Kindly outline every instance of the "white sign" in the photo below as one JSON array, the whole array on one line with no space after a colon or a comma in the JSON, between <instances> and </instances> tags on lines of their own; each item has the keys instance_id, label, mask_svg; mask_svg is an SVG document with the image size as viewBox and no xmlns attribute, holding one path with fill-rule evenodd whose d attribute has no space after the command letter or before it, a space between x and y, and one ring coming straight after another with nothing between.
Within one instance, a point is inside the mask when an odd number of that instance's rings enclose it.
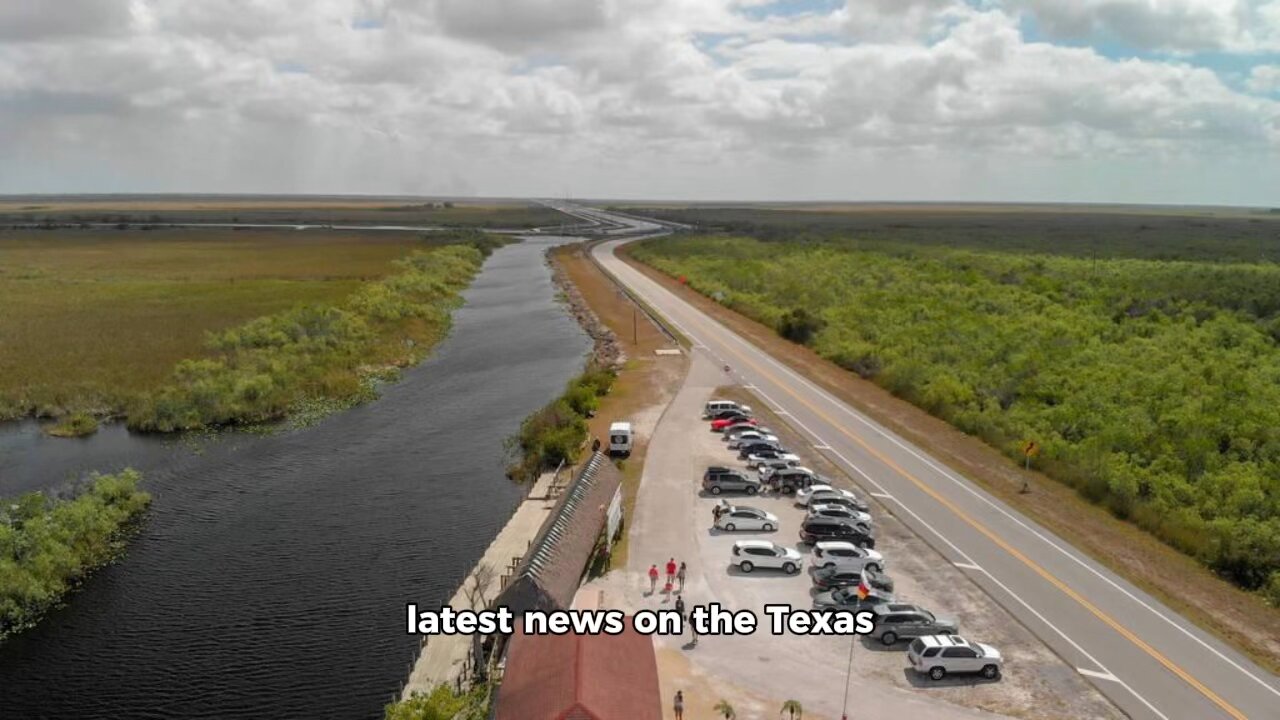
<instances>
[{"instance_id":1,"label":"white sign","mask_svg":"<svg viewBox=\"0 0 1280 720\"><path fill-rule=\"evenodd\" d=\"M622 516L622 487L619 485L607 509L606 534L606 548L611 550L613 539L616 535L621 524Z\"/></svg>"}]
</instances>

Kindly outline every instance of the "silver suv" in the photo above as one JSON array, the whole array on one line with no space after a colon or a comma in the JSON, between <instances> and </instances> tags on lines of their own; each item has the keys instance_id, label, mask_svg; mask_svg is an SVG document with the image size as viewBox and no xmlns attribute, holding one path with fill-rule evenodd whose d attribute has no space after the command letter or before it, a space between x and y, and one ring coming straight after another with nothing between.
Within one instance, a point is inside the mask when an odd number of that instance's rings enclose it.
<instances>
[{"instance_id":1,"label":"silver suv","mask_svg":"<svg viewBox=\"0 0 1280 720\"><path fill-rule=\"evenodd\" d=\"M937 681L952 673L978 673L989 680L1000 677L1003 661L1000 652L991 646L979 643L972 643L959 636L938 635L920 637L912 642L908 650L908 659L915 670Z\"/></svg>"},{"instance_id":2,"label":"silver suv","mask_svg":"<svg viewBox=\"0 0 1280 720\"><path fill-rule=\"evenodd\" d=\"M917 605L891 603L874 606L871 610L874 616L874 627L869 637L878 639L886 646L895 644L900 638L916 638L933 635L950 635L958 632L958 624L952 619L938 617Z\"/></svg>"}]
</instances>

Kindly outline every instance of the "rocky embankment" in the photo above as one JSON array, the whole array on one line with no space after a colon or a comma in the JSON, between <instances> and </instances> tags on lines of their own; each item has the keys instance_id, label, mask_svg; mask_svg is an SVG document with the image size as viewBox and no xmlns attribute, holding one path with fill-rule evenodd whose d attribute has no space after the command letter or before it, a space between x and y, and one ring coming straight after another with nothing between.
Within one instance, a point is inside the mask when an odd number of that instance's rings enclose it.
<instances>
[{"instance_id":1,"label":"rocky embankment","mask_svg":"<svg viewBox=\"0 0 1280 720\"><path fill-rule=\"evenodd\" d=\"M590 307L575 284L568 278L562 266L555 259L553 253L558 252L584 253L582 246L561 250L553 249L548 251L548 261L552 271L553 280L572 315L593 341L591 364L598 367L620 370L627 358L619 343L616 335L596 314Z\"/></svg>"}]
</instances>

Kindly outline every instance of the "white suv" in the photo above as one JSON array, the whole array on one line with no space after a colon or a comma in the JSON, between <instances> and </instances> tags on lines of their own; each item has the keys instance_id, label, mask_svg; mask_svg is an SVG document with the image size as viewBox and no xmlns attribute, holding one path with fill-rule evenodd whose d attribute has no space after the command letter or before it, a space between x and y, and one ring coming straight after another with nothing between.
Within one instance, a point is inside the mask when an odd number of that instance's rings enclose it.
<instances>
[{"instance_id":1,"label":"white suv","mask_svg":"<svg viewBox=\"0 0 1280 720\"><path fill-rule=\"evenodd\" d=\"M959 636L936 635L916 638L909 646L908 659L914 669L936 681L951 673L978 673L989 680L1000 677L1003 661L1000 652L991 646L979 643L972 643Z\"/></svg>"},{"instance_id":2,"label":"white suv","mask_svg":"<svg viewBox=\"0 0 1280 720\"><path fill-rule=\"evenodd\" d=\"M841 541L820 541L815 544L811 556L810 564L813 569L831 567L858 572L868 568L877 573L883 570L886 563L881 553L874 550L860 547L851 542Z\"/></svg>"},{"instance_id":3,"label":"white suv","mask_svg":"<svg viewBox=\"0 0 1280 720\"><path fill-rule=\"evenodd\" d=\"M744 573L749 573L758 568L780 569L789 574L799 572L803 558L798 551L792 548L784 547L770 541L754 540L745 540L734 543L730 564L735 565Z\"/></svg>"}]
</instances>

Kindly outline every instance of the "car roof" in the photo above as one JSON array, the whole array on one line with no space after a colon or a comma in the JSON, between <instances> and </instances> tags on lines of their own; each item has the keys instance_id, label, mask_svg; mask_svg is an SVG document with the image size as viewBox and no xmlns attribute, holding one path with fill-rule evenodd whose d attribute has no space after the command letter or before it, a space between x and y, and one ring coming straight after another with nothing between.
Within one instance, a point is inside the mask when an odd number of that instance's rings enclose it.
<instances>
[{"instance_id":1,"label":"car roof","mask_svg":"<svg viewBox=\"0 0 1280 720\"><path fill-rule=\"evenodd\" d=\"M835 549L858 549L854 543L846 541L820 541L814 546L825 551Z\"/></svg>"},{"instance_id":2,"label":"car roof","mask_svg":"<svg viewBox=\"0 0 1280 720\"><path fill-rule=\"evenodd\" d=\"M880 614L886 614L904 612L926 612L917 605L910 604L892 603L877 605L872 608L873 612Z\"/></svg>"},{"instance_id":3,"label":"car roof","mask_svg":"<svg viewBox=\"0 0 1280 720\"><path fill-rule=\"evenodd\" d=\"M964 646L968 647L974 645L961 636L951 635L933 635L929 636L922 636L918 638L926 647L947 647Z\"/></svg>"},{"instance_id":4,"label":"car roof","mask_svg":"<svg viewBox=\"0 0 1280 720\"><path fill-rule=\"evenodd\" d=\"M773 548L777 545L771 541L765 540L742 540L735 542L735 547L746 548L750 547L757 548Z\"/></svg>"}]
</instances>

